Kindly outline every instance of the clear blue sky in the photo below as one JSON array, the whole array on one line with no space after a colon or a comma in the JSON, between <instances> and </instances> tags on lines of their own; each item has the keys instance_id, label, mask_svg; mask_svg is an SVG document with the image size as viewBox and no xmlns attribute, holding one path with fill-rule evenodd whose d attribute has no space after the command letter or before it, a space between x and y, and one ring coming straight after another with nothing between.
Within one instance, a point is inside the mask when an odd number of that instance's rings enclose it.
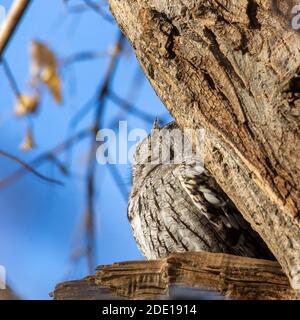
<instances>
[{"instance_id":1,"label":"clear blue sky","mask_svg":"<svg viewBox=\"0 0 300 320\"><path fill-rule=\"evenodd\" d=\"M69 258L76 232L80 234L85 205L85 195L84 174L87 161L88 143L79 143L72 153L71 175L64 179L51 163L46 163L37 169L47 175L60 179L66 184L62 187L50 185L29 174L0 192L0 264L6 267L8 283L25 299L49 299L48 294L57 283L69 279L81 278L87 274L86 260L82 259L76 264L70 264ZM61 0L50 1L33 1L5 53L5 57L10 66L22 92L31 92L28 85L30 60L29 47L32 38L46 42L62 59L76 53L86 51L104 51L113 45L118 34L117 26L104 21L99 15L90 10L80 14L68 14ZM26 129L26 121L15 117L13 111L15 97L0 65L0 149L29 161L67 138L74 131L69 125L73 115L93 96L103 77L107 66L108 58L103 57L94 60L77 63L62 72L64 102L62 106L55 105L49 93L45 92L39 113L33 119L35 136L38 148L25 154L18 149ZM107 168L99 165L97 179L97 264L108 264L119 261L142 258L133 239L126 215L127 204L122 197ZM138 80L141 89L134 90L134 104L143 110L167 120L171 118L142 73ZM120 96L127 98L133 80L139 68L134 55L128 45L114 81L114 89ZM133 116L123 115L119 120L128 120L129 129L138 128L150 130L151 125ZM0 179L14 171L18 165L0 156ZM117 165L124 187L130 190L130 165ZM108 103L104 126L108 127L111 120L120 112L114 104ZM86 127L91 122L91 116L87 116L80 124L76 130ZM0 4L8 10L13 0L0 0ZM60 158L65 161L71 154L67 153ZM76 4L82 1L69 1Z\"/></svg>"}]
</instances>

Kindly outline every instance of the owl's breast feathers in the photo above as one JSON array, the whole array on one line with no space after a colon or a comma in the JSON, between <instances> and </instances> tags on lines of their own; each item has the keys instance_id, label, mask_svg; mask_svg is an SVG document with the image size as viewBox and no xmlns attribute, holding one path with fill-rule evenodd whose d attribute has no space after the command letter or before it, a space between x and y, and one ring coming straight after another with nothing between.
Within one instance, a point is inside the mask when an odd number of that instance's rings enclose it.
<instances>
[{"instance_id":1,"label":"owl's breast feathers","mask_svg":"<svg viewBox=\"0 0 300 320\"><path fill-rule=\"evenodd\" d=\"M274 257L258 235L245 220L228 197L221 189L207 170L199 170L199 166L180 164L182 165L163 164L158 166L147 175L140 188L129 200L128 215L137 244L147 259L156 259L165 257L172 252L199 251L221 252L250 257L270 259L274 259Z\"/></svg>"}]
</instances>

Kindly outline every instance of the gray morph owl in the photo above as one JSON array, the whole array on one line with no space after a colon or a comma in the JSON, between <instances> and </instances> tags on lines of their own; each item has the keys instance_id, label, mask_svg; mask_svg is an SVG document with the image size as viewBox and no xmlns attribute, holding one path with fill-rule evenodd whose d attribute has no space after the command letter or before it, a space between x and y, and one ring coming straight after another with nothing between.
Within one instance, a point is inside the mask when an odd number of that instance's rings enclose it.
<instances>
[{"instance_id":1,"label":"gray morph owl","mask_svg":"<svg viewBox=\"0 0 300 320\"><path fill-rule=\"evenodd\" d=\"M219 186L213 176L205 169L199 171L199 164L188 159L189 161L183 158L181 163L172 163L176 144L171 142L169 151L171 161L163 162L161 157L164 134L160 135L156 143L150 145L150 138L154 138L150 135L139 144L135 153L135 162L133 166L133 184L128 205L128 216L138 247L147 259L156 259L163 258L174 252L197 251L220 252L256 258L274 259L271 253L261 239L239 212L232 202ZM173 130L178 128L177 123L173 122L158 130ZM157 152L152 152L153 145ZM155 153L160 159L155 159Z\"/></svg>"}]
</instances>

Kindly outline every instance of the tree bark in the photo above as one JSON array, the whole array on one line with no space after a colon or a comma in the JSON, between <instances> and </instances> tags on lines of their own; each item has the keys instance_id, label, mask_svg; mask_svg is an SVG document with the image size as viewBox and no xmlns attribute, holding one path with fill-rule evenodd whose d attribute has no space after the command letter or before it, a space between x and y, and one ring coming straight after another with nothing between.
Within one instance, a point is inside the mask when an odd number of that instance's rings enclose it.
<instances>
[{"instance_id":1,"label":"tree bark","mask_svg":"<svg viewBox=\"0 0 300 320\"><path fill-rule=\"evenodd\" d=\"M118 263L108 266L97 267L99 271L95 275L82 280L66 282L58 285L53 294L54 299L109 299L113 298L134 299L180 299L184 298L197 299L266 299L300 299L299 293L290 288L288 280L277 262L242 257L225 254L201 252L194 253L176 253L163 260L149 261L135 261Z\"/></svg>"},{"instance_id":2,"label":"tree bark","mask_svg":"<svg viewBox=\"0 0 300 320\"><path fill-rule=\"evenodd\" d=\"M110 0L111 10L121 28L131 43L146 75L157 93L181 128L206 128L205 149L205 165L214 175L221 186L256 231L260 234L280 263L294 289L300 289L300 195L298 186L300 178L300 163L298 159L300 152L299 134L300 96L300 81L296 76L300 71L300 34L291 28L291 8L299 1L251 0L164 0Z\"/></svg>"}]
</instances>

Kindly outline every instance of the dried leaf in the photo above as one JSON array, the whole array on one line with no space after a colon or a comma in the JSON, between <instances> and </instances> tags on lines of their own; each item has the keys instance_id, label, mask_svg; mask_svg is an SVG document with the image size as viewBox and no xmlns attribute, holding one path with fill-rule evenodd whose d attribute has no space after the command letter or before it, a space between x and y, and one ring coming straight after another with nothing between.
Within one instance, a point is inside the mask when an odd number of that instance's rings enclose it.
<instances>
[{"instance_id":1,"label":"dried leaf","mask_svg":"<svg viewBox=\"0 0 300 320\"><path fill-rule=\"evenodd\" d=\"M53 66L53 68L57 68L57 60L55 54L49 49L47 45L41 42L37 41L32 41L31 51L32 59L32 65L37 67L37 69L40 69L44 67Z\"/></svg>"},{"instance_id":2,"label":"dried leaf","mask_svg":"<svg viewBox=\"0 0 300 320\"><path fill-rule=\"evenodd\" d=\"M20 95L18 98L18 99L15 106L15 112L17 116L23 116L28 114L32 114L36 112L38 108L39 102L39 95Z\"/></svg>"},{"instance_id":3,"label":"dried leaf","mask_svg":"<svg viewBox=\"0 0 300 320\"><path fill-rule=\"evenodd\" d=\"M29 127L26 132L26 134L23 142L20 147L22 151L29 151L33 149L36 145L34 141L32 130Z\"/></svg>"},{"instance_id":4,"label":"dried leaf","mask_svg":"<svg viewBox=\"0 0 300 320\"><path fill-rule=\"evenodd\" d=\"M61 87L61 83L58 71L58 64L57 59L55 55L46 45L42 43L37 41L33 41L31 49L32 61L31 69L32 81L31 81L34 86L37 86L41 82L47 86L51 93L54 99L58 103L62 103Z\"/></svg>"},{"instance_id":5,"label":"dried leaf","mask_svg":"<svg viewBox=\"0 0 300 320\"><path fill-rule=\"evenodd\" d=\"M47 86L52 94L52 95L57 103L61 103L62 102L61 89L60 79L58 73L57 75L56 70L50 67L46 67L48 68L45 68L42 74L42 80Z\"/></svg>"}]
</instances>

